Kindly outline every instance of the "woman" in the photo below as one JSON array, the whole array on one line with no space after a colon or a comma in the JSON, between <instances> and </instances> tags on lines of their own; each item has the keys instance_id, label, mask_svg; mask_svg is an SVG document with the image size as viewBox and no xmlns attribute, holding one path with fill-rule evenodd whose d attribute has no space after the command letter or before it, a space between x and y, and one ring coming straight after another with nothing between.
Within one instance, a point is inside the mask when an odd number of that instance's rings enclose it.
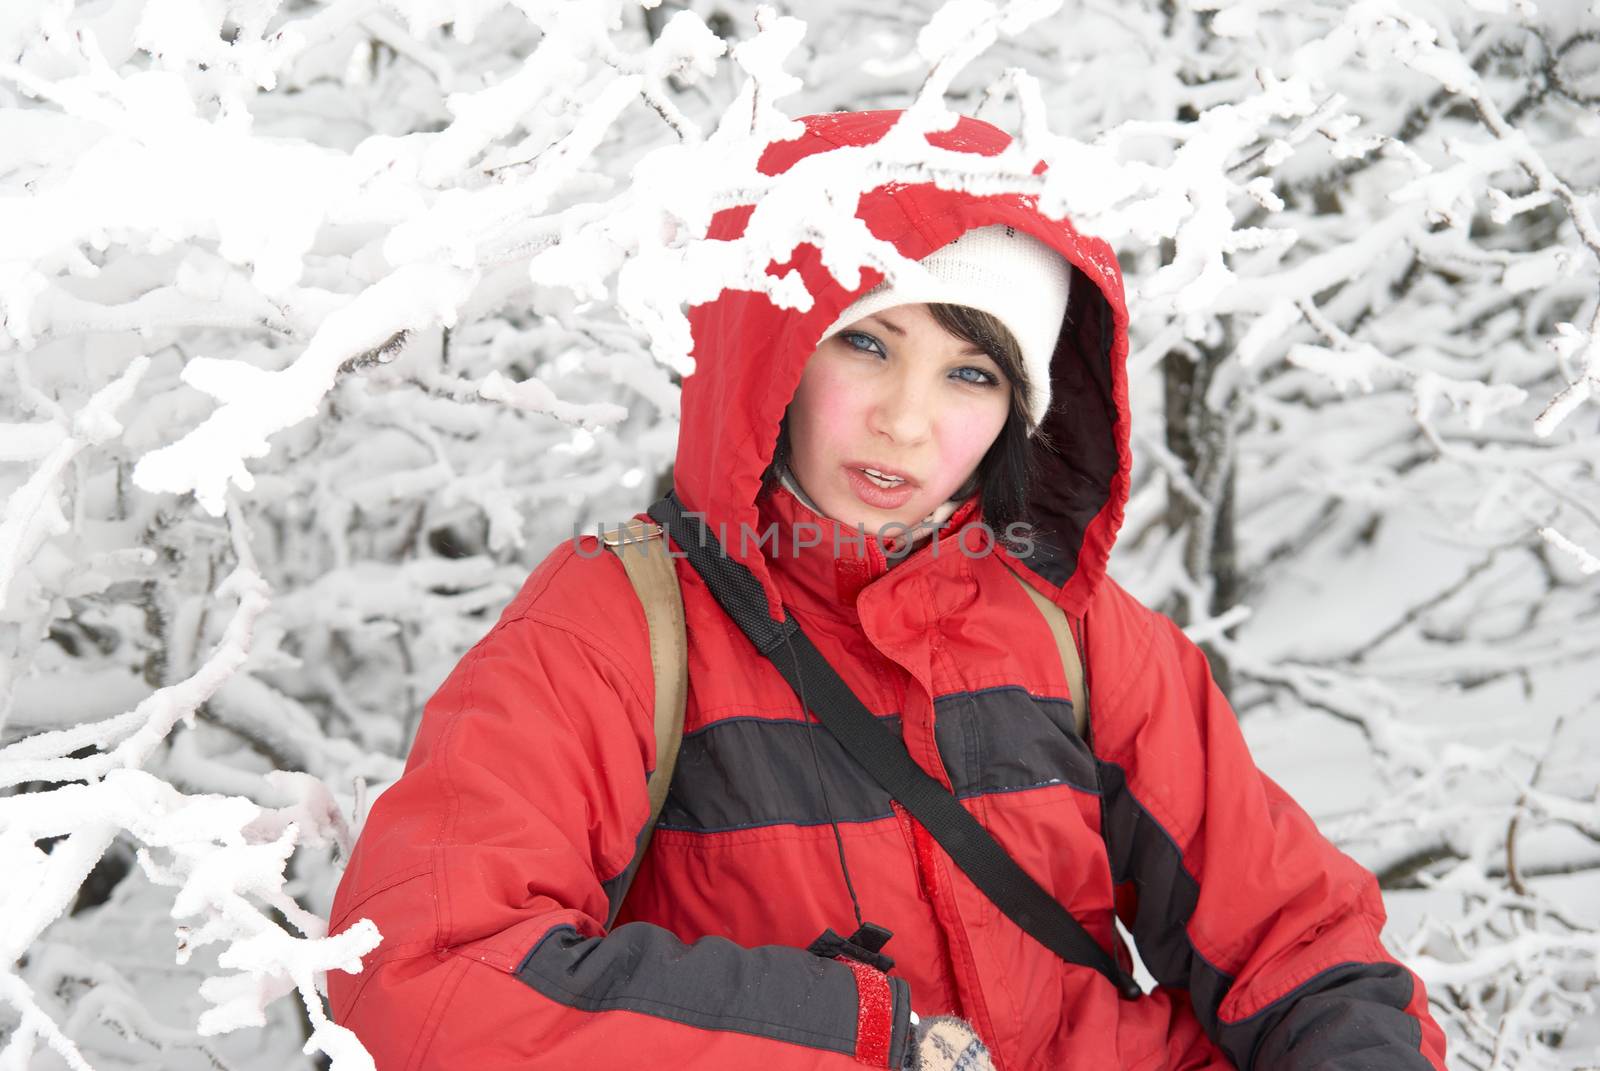
<instances>
[{"instance_id":1,"label":"woman","mask_svg":"<svg viewBox=\"0 0 1600 1071\"><path fill-rule=\"evenodd\" d=\"M559 546L428 704L404 777L375 803L333 906L334 930L371 917L385 936L360 975L329 975L334 1016L358 1033L383 1068L760 1067L765 1071L905 1065L1021 1068L1443 1067L1443 1043L1420 984L1378 941L1384 915L1374 879L1322 839L1306 815L1254 766L1202 655L1171 622L1142 606L1105 574L1129 487L1126 317L1112 252L1019 199L899 185L873 191L858 212L875 233L930 268L927 286L842 290L808 245L776 270L798 270L817 301L802 313L732 290L691 312L699 370L685 382L674 490L758 585L772 621L791 616L867 708L897 731L917 764L957 794L994 840L1126 966L1112 917L1120 916L1159 987L1125 1000L1099 971L1060 958L995 907L916 821L806 715L795 693L723 610L689 562L677 561L689 637L687 724L670 796L641 859L654 754L653 677L643 613L621 565L587 537ZM777 174L809 154L877 140L897 112L809 116L803 137L769 146L762 167ZM1088 711L1074 707L1058 646L1023 582L1066 613L1087 674ZM883 959L806 951L824 929L850 933L862 918L893 931ZM1005 148L1004 133L968 118L933 144L986 155ZM925 523L900 541L851 538L889 523ZM750 210L720 213L711 237L736 237ZM994 546L971 538L979 520L1003 538Z\"/></svg>"}]
</instances>

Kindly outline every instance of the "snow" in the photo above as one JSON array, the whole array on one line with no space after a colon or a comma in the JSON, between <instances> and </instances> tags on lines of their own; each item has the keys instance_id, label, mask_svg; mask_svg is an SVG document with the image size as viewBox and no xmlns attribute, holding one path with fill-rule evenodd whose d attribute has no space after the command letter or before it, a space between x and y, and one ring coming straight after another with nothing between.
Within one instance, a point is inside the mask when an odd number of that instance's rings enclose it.
<instances>
[{"instance_id":1,"label":"snow","mask_svg":"<svg viewBox=\"0 0 1600 1071\"><path fill-rule=\"evenodd\" d=\"M1539 535L1559 550L1571 556L1577 563L1584 575L1591 575L1600 571L1600 559L1556 529L1548 526L1537 530Z\"/></svg>"},{"instance_id":2,"label":"snow","mask_svg":"<svg viewBox=\"0 0 1600 1071\"><path fill-rule=\"evenodd\" d=\"M245 461L264 456L270 448L268 439L275 433L316 416L321 399L332 386L343 363L364 353L403 343L405 333L440 324L450 326L473 281L474 273L439 265L403 265L325 319L298 359L284 370L266 371L238 361L199 357L184 365L183 381L223 403L206 421L181 439L139 458L131 478L146 491L176 493L193 492L201 505L214 516L223 512L229 483L249 492L255 484Z\"/></svg>"},{"instance_id":3,"label":"snow","mask_svg":"<svg viewBox=\"0 0 1600 1071\"><path fill-rule=\"evenodd\" d=\"M371 1067L355 1036L326 1020L320 987L383 940L369 921L326 935L332 890L371 800L398 776L422 704L556 542L641 509L673 457L680 379L694 370L686 309L732 287L805 309L812 295L766 267L809 241L842 284L918 271L853 217L861 193L887 181L1023 194L1116 248L1131 297L1134 489L1112 573L1208 646L1263 769L1286 785L1342 847L1385 876L1389 944L1425 976L1459 1069L1584 1067L1600 1049L1596 686L1595 575L1600 569L1594 402L1600 375L1600 240L1589 34L1600 8L1578 2L1064 4L1057 0L789 6L475 0L44 0L0 5L0 697L1 1067ZM756 169L765 143L797 134L795 116L844 107L910 109L885 142L809 157L779 179ZM929 150L923 138L964 111L1017 134L1008 151L985 159ZM703 239L716 211L758 202L739 240Z\"/></svg>"}]
</instances>

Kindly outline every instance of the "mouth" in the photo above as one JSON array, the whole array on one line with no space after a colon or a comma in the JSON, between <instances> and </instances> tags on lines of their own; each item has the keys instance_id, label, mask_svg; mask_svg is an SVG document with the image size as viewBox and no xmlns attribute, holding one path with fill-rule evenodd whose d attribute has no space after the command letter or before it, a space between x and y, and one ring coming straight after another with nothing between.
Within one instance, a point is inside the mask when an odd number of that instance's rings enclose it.
<instances>
[{"instance_id":1,"label":"mouth","mask_svg":"<svg viewBox=\"0 0 1600 1071\"><path fill-rule=\"evenodd\" d=\"M904 487L911 488L918 486L918 482L902 472L884 466L860 463L850 463L848 467L860 472L875 485L886 490L892 490Z\"/></svg>"},{"instance_id":2,"label":"mouth","mask_svg":"<svg viewBox=\"0 0 1600 1071\"><path fill-rule=\"evenodd\" d=\"M843 466L846 478L855 495L864 505L877 510L897 510L903 508L921 484L907 474L880 465L851 462Z\"/></svg>"}]
</instances>

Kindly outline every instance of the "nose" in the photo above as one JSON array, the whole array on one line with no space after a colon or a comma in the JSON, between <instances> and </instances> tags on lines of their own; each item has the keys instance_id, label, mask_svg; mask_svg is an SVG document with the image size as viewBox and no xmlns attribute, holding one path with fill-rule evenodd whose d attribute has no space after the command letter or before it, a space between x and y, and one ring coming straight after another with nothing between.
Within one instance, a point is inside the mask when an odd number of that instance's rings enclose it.
<instances>
[{"instance_id":1,"label":"nose","mask_svg":"<svg viewBox=\"0 0 1600 1071\"><path fill-rule=\"evenodd\" d=\"M927 385L913 375L885 376L869 409L869 430L897 443L912 444L920 442L929 436L932 424L932 397Z\"/></svg>"}]
</instances>

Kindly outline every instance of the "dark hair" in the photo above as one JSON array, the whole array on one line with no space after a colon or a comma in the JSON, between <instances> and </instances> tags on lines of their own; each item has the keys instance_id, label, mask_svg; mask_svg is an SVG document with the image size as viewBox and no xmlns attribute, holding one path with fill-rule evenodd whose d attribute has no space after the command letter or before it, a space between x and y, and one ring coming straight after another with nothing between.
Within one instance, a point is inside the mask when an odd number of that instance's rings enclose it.
<instances>
[{"instance_id":1,"label":"dark hair","mask_svg":"<svg viewBox=\"0 0 1600 1071\"><path fill-rule=\"evenodd\" d=\"M951 497L954 502L978 492L985 523L1002 540L1010 524L1027 522L1027 501L1033 474L1033 449L1029 434L1028 396L1031 388L1018 339L1002 321L987 312L959 304L929 303L928 309L941 328L980 348L998 364L1011 385L1010 406L1005 424L970 479ZM790 452L787 413L781 421L773 458L762 477L762 494L777 484L779 469L788 464Z\"/></svg>"}]
</instances>

